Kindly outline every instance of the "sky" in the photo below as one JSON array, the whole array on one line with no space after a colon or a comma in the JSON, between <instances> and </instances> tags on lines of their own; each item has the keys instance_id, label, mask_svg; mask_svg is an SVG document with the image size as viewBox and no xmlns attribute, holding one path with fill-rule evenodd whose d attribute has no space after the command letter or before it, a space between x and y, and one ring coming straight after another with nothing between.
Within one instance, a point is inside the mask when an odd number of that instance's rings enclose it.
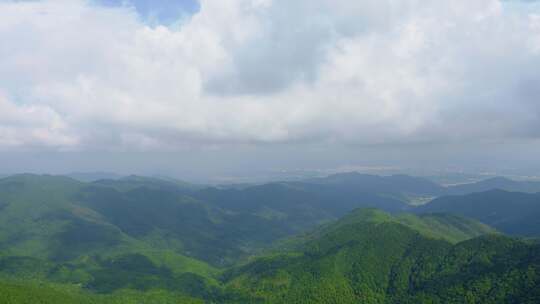
<instances>
[{"instance_id":1,"label":"sky","mask_svg":"<svg viewBox=\"0 0 540 304\"><path fill-rule=\"evenodd\" d=\"M0 0L0 168L0 173L37 172L108 171L143 174L165 174L188 178L222 178L280 170L327 170L360 166L391 166L400 168L475 170L511 170L540 175L540 47L540 5L539 1L459 0L446 1L432 0L199 0Z\"/></svg>"},{"instance_id":2,"label":"sky","mask_svg":"<svg viewBox=\"0 0 540 304\"><path fill-rule=\"evenodd\" d=\"M148 24L153 25L159 25L172 26L182 21L183 19L188 18L199 10L199 3L195 0L135 0L131 1L119 0L95 0L94 4L110 7L120 7L134 9L141 19Z\"/></svg>"}]
</instances>

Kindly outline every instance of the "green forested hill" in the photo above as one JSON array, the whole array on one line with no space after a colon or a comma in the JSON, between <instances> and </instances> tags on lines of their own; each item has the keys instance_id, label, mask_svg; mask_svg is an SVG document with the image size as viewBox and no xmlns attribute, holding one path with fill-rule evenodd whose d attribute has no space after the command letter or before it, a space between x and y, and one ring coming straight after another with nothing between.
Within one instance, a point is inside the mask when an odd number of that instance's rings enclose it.
<instances>
[{"instance_id":1,"label":"green forested hill","mask_svg":"<svg viewBox=\"0 0 540 304\"><path fill-rule=\"evenodd\" d=\"M145 292L130 290L125 290L111 294L95 294L81 290L75 286L48 283L32 281L10 280L0 279L0 303L5 304L204 304L204 300L194 298L178 293L161 290L153 290Z\"/></svg>"},{"instance_id":2,"label":"green forested hill","mask_svg":"<svg viewBox=\"0 0 540 304\"><path fill-rule=\"evenodd\" d=\"M468 240L482 235L498 233L494 229L477 221L449 214L430 214L416 215L405 213L394 215L389 214L377 209L371 209L358 209L341 218L337 221L322 225L310 232L282 240L279 250L288 249L297 249L302 248L307 241L316 239L332 231L336 231L342 227L363 222L370 223L394 223L403 225L416 231L426 237L443 240L453 243Z\"/></svg>"},{"instance_id":3,"label":"green forested hill","mask_svg":"<svg viewBox=\"0 0 540 304\"><path fill-rule=\"evenodd\" d=\"M365 192L357 186L357 176L349 176L304 182L274 183L237 189L203 188L170 181L134 176L117 180L103 180L87 183L64 177L25 174L0 179L0 303L337 303L345 303L363 300L367 303L441 303L462 302L468 297L479 301L494 298L496 303L527 302L523 290L537 287L538 247L495 234L495 230L474 220L443 213L412 215L398 212L408 209L406 204L399 200L398 192L413 189L421 194L433 187L423 181L398 176L389 179L411 183L386 194ZM392 213L371 209L351 211L357 207L378 207Z\"/></svg>"},{"instance_id":4,"label":"green forested hill","mask_svg":"<svg viewBox=\"0 0 540 304\"><path fill-rule=\"evenodd\" d=\"M214 277L218 270L200 259L190 257L179 236L167 238L166 232L159 231L160 219L152 217L148 210L166 215L172 210L164 209L159 212L160 204L167 205L160 196L142 197L149 208L138 211L136 201L131 205L121 205L125 200L121 191L107 187L84 184L68 178L51 176L19 175L0 180L0 201L2 205L0 212L0 274L12 278L42 282L54 282L62 284L75 284L93 292L112 293L127 289L147 291L157 289L184 294L201 294L209 291L217 282ZM95 205L87 206L83 196L89 193L99 196L103 193L115 194L106 204L112 208L119 206L125 209L115 216L131 221L145 229L144 222L153 221L154 226L143 235L134 234L124 226L118 225L109 213L101 213ZM205 211L204 206L197 205L194 211L190 199L180 199L174 202L175 210L183 210L186 218L195 218L199 209ZM206 239L193 234L190 239L204 244ZM178 216L178 212L168 215L170 220ZM17 288L13 287L11 291L16 292Z\"/></svg>"},{"instance_id":5,"label":"green forested hill","mask_svg":"<svg viewBox=\"0 0 540 304\"><path fill-rule=\"evenodd\" d=\"M358 212L324 229L318 237L307 240L298 252L258 259L227 274L226 280L229 287L243 291L262 303L537 303L540 299L540 246L528 244L498 235L487 235L455 244L436 237L442 230L429 235L415 229L416 225L401 224L399 219L377 211L369 210Z\"/></svg>"},{"instance_id":6,"label":"green forested hill","mask_svg":"<svg viewBox=\"0 0 540 304\"><path fill-rule=\"evenodd\" d=\"M357 207L365 206L376 207L391 211L399 211L406 207L403 202L370 194L340 192L330 188L320 194L320 187L316 190L278 183L249 187L241 190L212 188L202 189L182 183L135 176L114 180L101 180L90 183L83 183L67 177L30 175L26 174L0 179L0 249L4 255L22 255L58 261L68 261L97 253L101 254L133 252L132 248L150 247L154 249L169 250L219 266L230 265L279 239L309 230L324 222L332 220Z\"/></svg>"},{"instance_id":7,"label":"green forested hill","mask_svg":"<svg viewBox=\"0 0 540 304\"><path fill-rule=\"evenodd\" d=\"M540 247L494 234L470 239L478 234L494 232L484 225L454 216L439 215L420 217L409 215L392 216L374 209L356 210L337 222L326 225L297 240L297 249L280 254L257 258L248 264L227 270L221 277L221 282L209 281L194 275L173 273L165 267L161 267L141 255L132 255L97 261L101 267L87 273L93 278L85 285L73 285L71 277L62 275L77 272L82 276L85 269L92 268L92 260L78 265L58 265L54 263L21 258L4 258L0 263L4 274L18 279L0 280L1 303L280 303L537 303L540 278Z\"/></svg>"}]
</instances>

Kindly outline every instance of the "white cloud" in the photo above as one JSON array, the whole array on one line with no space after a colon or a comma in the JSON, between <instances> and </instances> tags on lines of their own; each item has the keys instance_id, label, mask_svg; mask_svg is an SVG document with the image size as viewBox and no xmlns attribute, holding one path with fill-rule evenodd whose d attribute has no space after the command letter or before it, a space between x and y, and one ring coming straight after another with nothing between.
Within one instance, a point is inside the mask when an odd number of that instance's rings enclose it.
<instances>
[{"instance_id":1,"label":"white cloud","mask_svg":"<svg viewBox=\"0 0 540 304\"><path fill-rule=\"evenodd\" d=\"M69 134L65 123L59 115L50 108L46 106L32 105L17 105L9 100L0 92L0 149L7 147L42 146L51 146L59 148L71 147L77 144L77 140Z\"/></svg>"},{"instance_id":2,"label":"white cloud","mask_svg":"<svg viewBox=\"0 0 540 304\"><path fill-rule=\"evenodd\" d=\"M45 0L28 2L0 2L0 88L4 93L0 101L0 147L45 145L61 148L130 148L165 149L194 144L299 142L316 140L362 144L452 141L465 141L473 139L527 138L538 137L540 109L538 88L540 64L538 16L508 11L496 0L467 1L373 0L356 1L302 0L209 0L201 1L201 10L179 28L151 27L143 23L133 10L123 7L100 7L81 0Z\"/></svg>"}]
</instances>

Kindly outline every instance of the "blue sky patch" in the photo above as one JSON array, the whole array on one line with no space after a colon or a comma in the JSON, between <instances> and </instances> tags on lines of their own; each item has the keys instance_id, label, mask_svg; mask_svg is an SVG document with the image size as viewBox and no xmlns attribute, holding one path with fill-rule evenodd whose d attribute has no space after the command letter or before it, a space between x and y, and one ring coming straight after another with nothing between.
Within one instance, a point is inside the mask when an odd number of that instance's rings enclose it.
<instances>
[{"instance_id":1,"label":"blue sky patch","mask_svg":"<svg viewBox=\"0 0 540 304\"><path fill-rule=\"evenodd\" d=\"M160 24L169 25L179 21L180 20L185 17L196 13L199 9L199 4L197 0L94 0L99 4L109 6L133 6L144 20L153 24Z\"/></svg>"}]
</instances>

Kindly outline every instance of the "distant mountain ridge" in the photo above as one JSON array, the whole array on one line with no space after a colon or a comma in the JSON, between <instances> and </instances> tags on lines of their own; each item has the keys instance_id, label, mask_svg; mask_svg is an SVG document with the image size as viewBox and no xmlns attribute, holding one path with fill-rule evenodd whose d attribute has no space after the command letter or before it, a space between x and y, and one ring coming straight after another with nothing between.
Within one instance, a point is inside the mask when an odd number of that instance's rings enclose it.
<instances>
[{"instance_id":1,"label":"distant mountain ridge","mask_svg":"<svg viewBox=\"0 0 540 304\"><path fill-rule=\"evenodd\" d=\"M536 237L540 236L540 193L528 193L512 192L501 190L491 190L487 191L463 195L446 196L438 198L427 204L416 208L414 212L421 213L427 213L440 212L456 214L476 219L493 227L507 234Z\"/></svg>"},{"instance_id":2,"label":"distant mountain ridge","mask_svg":"<svg viewBox=\"0 0 540 304\"><path fill-rule=\"evenodd\" d=\"M406 193L433 195L439 196L443 195L464 194L498 189L503 190L517 192L537 193L540 192L540 182L536 181L518 181L503 177L495 177L470 183L450 186L442 186L423 177L416 177L402 174L385 176L363 174L354 172L336 174L325 177L308 179L302 182L320 184L329 184L354 185L367 192Z\"/></svg>"},{"instance_id":3,"label":"distant mountain ridge","mask_svg":"<svg viewBox=\"0 0 540 304\"><path fill-rule=\"evenodd\" d=\"M477 192L483 192L496 189L514 192L536 193L540 192L540 182L530 181L515 181L507 178L501 177L496 177L472 183L459 185L448 187L448 191L446 191L446 194L467 194Z\"/></svg>"},{"instance_id":4,"label":"distant mountain ridge","mask_svg":"<svg viewBox=\"0 0 540 304\"><path fill-rule=\"evenodd\" d=\"M108 179L119 179L123 177L124 176L119 174L108 172L73 172L66 175L67 176L82 182L91 182L99 180Z\"/></svg>"},{"instance_id":5,"label":"distant mountain ridge","mask_svg":"<svg viewBox=\"0 0 540 304\"><path fill-rule=\"evenodd\" d=\"M348 173L342 173L331 175L327 177L310 179L304 181L305 183L342 185L347 186L354 186L365 192L404 193L408 193L434 195L444 192L444 187L432 182L427 179L405 175L399 175L383 176L363 174L355 172L350 172Z\"/></svg>"}]
</instances>

